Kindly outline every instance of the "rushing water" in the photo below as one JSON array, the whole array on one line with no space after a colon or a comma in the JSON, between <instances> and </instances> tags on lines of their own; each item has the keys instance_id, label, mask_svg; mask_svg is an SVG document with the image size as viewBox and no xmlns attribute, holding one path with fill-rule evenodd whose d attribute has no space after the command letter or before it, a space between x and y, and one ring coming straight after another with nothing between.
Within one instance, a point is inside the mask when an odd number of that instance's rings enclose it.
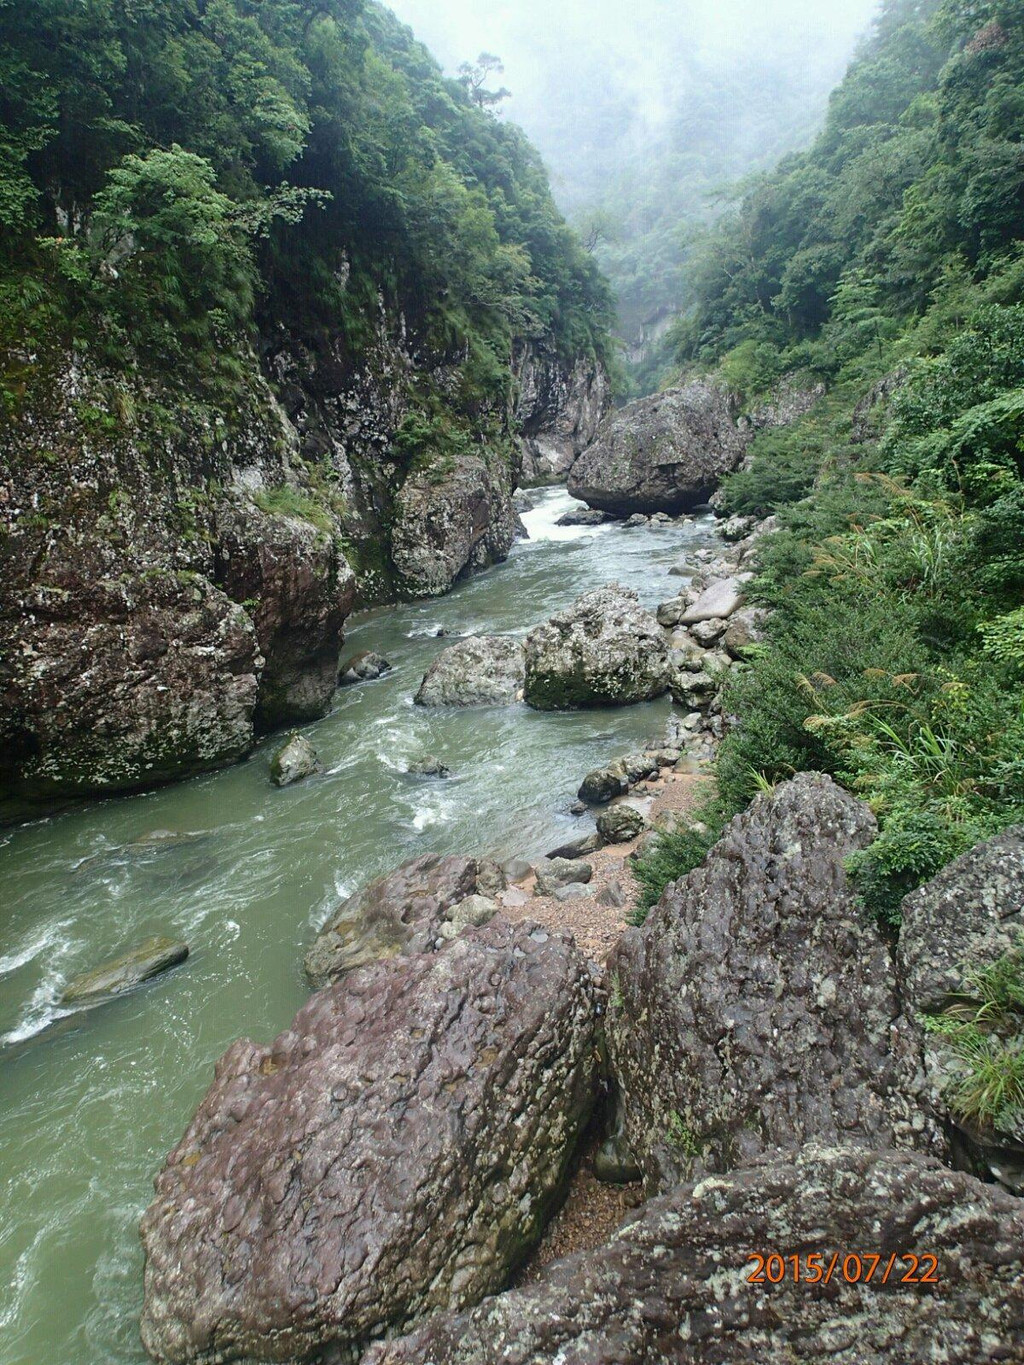
<instances>
[{"instance_id":1,"label":"rushing water","mask_svg":"<svg viewBox=\"0 0 1024 1365\"><path fill-rule=\"evenodd\" d=\"M209 1082L214 1061L239 1035L268 1040L284 1027L307 994L300 968L303 951L336 902L371 876L424 851L540 855L581 828L567 810L584 771L664 730L667 703L581 714L538 714L524 707L440 712L412 706L412 696L429 662L447 642L435 633L521 633L590 588L612 580L634 587L650 606L679 589L668 568L711 538L707 523L644 530L560 528L554 522L573 503L562 490L547 490L524 516L532 538L516 547L508 563L464 583L443 600L367 613L352 625L345 652L373 648L390 659L395 671L380 681L338 691L331 715L306 730L324 762L325 774L279 792L267 780L273 737L236 768L144 795L98 803L0 835L0 1116L0 1364L14 1365L137 1365L145 1359L137 1334L143 1276L137 1222L151 1195L151 1180ZM183 937L193 948L187 964L127 997L63 1020L53 1005L66 980L154 933ZM457 776L445 782L409 778L406 763L427 751L443 757ZM173 831L177 838L146 839L155 831Z\"/></svg>"}]
</instances>

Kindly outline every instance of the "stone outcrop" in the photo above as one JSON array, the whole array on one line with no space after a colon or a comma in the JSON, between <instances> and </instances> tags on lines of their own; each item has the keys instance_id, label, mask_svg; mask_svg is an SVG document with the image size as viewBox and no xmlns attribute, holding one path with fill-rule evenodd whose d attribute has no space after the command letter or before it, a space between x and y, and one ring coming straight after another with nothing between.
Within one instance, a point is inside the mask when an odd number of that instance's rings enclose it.
<instances>
[{"instance_id":1,"label":"stone outcrop","mask_svg":"<svg viewBox=\"0 0 1024 1365\"><path fill-rule=\"evenodd\" d=\"M410 475L397 493L391 537L391 552L400 595L411 598L436 596L445 593L462 574L505 560L515 539L517 520L512 504L511 472L506 468L489 466L481 456L460 456L441 478L431 471Z\"/></svg>"},{"instance_id":2,"label":"stone outcrop","mask_svg":"<svg viewBox=\"0 0 1024 1365\"><path fill-rule=\"evenodd\" d=\"M581 596L570 608L553 616L547 624L535 628L526 638L525 696L527 703L540 711L622 705L649 700L665 693L668 685L668 652L664 636L654 617L640 606L636 593L614 583Z\"/></svg>"},{"instance_id":3,"label":"stone outcrop","mask_svg":"<svg viewBox=\"0 0 1024 1365\"><path fill-rule=\"evenodd\" d=\"M405 1338L370 1349L362 1365L620 1365L708 1365L776 1362L845 1365L874 1365L941 1360L947 1365L974 1365L980 1361L1021 1362L1024 1354L1024 1204L916 1153L810 1148L798 1157L686 1185L643 1206L604 1246L554 1263L536 1283L491 1299L469 1312L437 1316ZM801 1281L795 1283L788 1259L781 1283L750 1283L754 1253L801 1257ZM835 1254L838 1262L827 1283L809 1283L806 1256L817 1257L822 1282Z\"/></svg>"},{"instance_id":4,"label":"stone outcrop","mask_svg":"<svg viewBox=\"0 0 1024 1365\"><path fill-rule=\"evenodd\" d=\"M455 706L510 705L522 700L525 681L525 661L523 641L507 636L474 636L460 641L441 652L428 669L415 698L416 704L424 706Z\"/></svg>"},{"instance_id":5,"label":"stone outcrop","mask_svg":"<svg viewBox=\"0 0 1024 1365\"><path fill-rule=\"evenodd\" d=\"M595 1009L590 973L569 937L530 926L498 922L466 933L442 952L376 964L315 995L269 1048L243 1040L228 1050L196 1115L156 1181L156 1197L141 1223L146 1260L142 1340L155 1359L165 1362L348 1360L373 1338L432 1311L469 1305L499 1288L542 1228L593 1100Z\"/></svg>"},{"instance_id":6,"label":"stone outcrop","mask_svg":"<svg viewBox=\"0 0 1024 1365\"><path fill-rule=\"evenodd\" d=\"M611 388L607 373L599 362L581 356L571 367L551 349L530 344L517 351L515 366L519 387L515 413L521 432L522 461L521 482L526 486L561 481L578 456L592 442L611 400Z\"/></svg>"},{"instance_id":7,"label":"stone outcrop","mask_svg":"<svg viewBox=\"0 0 1024 1365\"><path fill-rule=\"evenodd\" d=\"M609 1051L624 1103L627 1133L650 1188L663 1188L682 1177L729 1170L769 1153L796 1149L808 1142L927 1147L934 1136L912 1093L917 1081L912 1043L894 1025L899 1013L894 970L879 931L863 914L843 872L846 857L870 844L877 830L872 812L822 775L807 773L760 797L734 820L699 868L668 888L642 928L627 931L610 958Z\"/></svg>"},{"instance_id":8,"label":"stone outcrop","mask_svg":"<svg viewBox=\"0 0 1024 1365\"><path fill-rule=\"evenodd\" d=\"M314 985L320 987L350 971L379 959L425 952L434 949L453 908L477 891L478 862L471 858L427 854L407 862L382 877L376 879L345 900L324 926L305 958L305 971Z\"/></svg>"},{"instance_id":9,"label":"stone outcrop","mask_svg":"<svg viewBox=\"0 0 1024 1365\"><path fill-rule=\"evenodd\" d=\"M945 1016L947 1020L981 1018L984 1034L992 1047L1024 1050L1024 1008L992 1008L991 995L982 980L996 963L1017 960L1017 976L1024 980L1024 826L1010 829L971 850L902 901L898 967L908 1026L917 1031L923 1048L929 1112L950 1127L955 1154L966 1168L1001 1182L1018 1195L1024 1195L1024 1109L1009 1103L985 1123L961 1113L954 1096L967 1077L965 1061L950 1036L924 1029L925 1022Z\"/></svg>"},{"instance_id":10,"label":"stone outcrop","mask_svg":"<svg viewBox=\"0 0 1024 1365\"><path fill-rule=\"evenodd\" d=\"M569 493L593 507L620 515L685 512L705 502L724 475L739 465L749 438L737 425L734 399L723 387L704 379L636 401L606 418L595 440L573 465L568 478Z\"/></svg>"}]
</instances>

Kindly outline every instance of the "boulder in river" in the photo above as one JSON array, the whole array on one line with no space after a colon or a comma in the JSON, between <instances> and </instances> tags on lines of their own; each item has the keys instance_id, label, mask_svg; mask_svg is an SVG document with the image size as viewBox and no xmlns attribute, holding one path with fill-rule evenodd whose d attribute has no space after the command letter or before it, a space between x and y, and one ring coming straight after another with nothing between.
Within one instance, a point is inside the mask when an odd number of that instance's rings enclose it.
<instances>
[{"instance_id":1,"label":"boulder in river","mask_svg":"<svg viewBox=\"0 0 1024 1365\"><path fill-rule=\"evenodd\" d=\"M822 774L804 773L757 799L732 822L701 866L668 888L642 928L624 933L607 968L614 985L608 1019L609 1053L623 1099L629 1139L650 1187L662 1188L681 1178L731 1169L770 1153L814 1142L929 1147L934 1128L918 1105L919 1083L909 1038L893 1026L899 1012L894 969L879 930L863 912L846 877L844 859L872 843L877 829L871 811Z\"/></svg>"},{"instance_id":2,"label":"boulder in river","mask_svg":"<svg viewBox=\"0 0 1024 1365\"><path fill-rule=\"evenodd\" d=\"M435 755L429 754L409 762L406 772L411 776L432 777L440 779L447 779L453 776L452 769L442 760Z\"/></svg>"},{"instance_id":3,"label":"boulder in river","mask_svg":"<svg viewBox=\"0 0 1024 1365\"><path fill-rule=\"evenodd\" d=\"M434 948L450 909L476 892L478 863L473 858L427 854L414 859L370 883L343 902L319 934L305 958L305 971L314 985L319 987L377 959L419 953Z\"/></svg>"},{"instance_id":4,"label":"boulder in river","mask_svg":"<svg viewBox=\"0 0 1024 1365\"><path fill-rule=\"evenodd\" d=\"M595 769L585 777L579 789L579 798L589 804L604 804L628 790L628 779L624 767L619 761L603 768Z\"/></svg>"},{"instance_id":5,"label":"boulder in river","mask_svg":"<svg viewBox=\"0 0 1024 1365\"><path fill-rule=\"evenodd\" d=\"M525 698L529 705L541 711L624 705L649 700L664 694L668 685L668 650L664 635L653 615L641 607L636 593L615 583L582 595L570 608L553 616L549 622L534 629L526 638Z\"/></svg>"},{"instance_id":6,"label":"boulder in river","mask_svg":"<svg viewBox=\"0 0 1024 1365\"><path fill-rule=\"evenodd\" d=\"M579 507L571 510L560 517L556 524L560 527L593 527L603 525L612 519L609 514L600 510L586 507Z\"/></svg>"},{"instance_id":7,"label":"boulder in river","mask_svg":"<svg viewBox=\"0 0 1024 1365\"><path fill-rule=\"evenodd\" d=\"M377 963L314 995L271 1046L240 1040L220 1060L213 1083L156 1182L156 1197L141 1223L146 1262L142 1337L147 1350L161 1362L352 1360L375 1337L434 1311L473 1304L499 1288L542 1231L591 1108L595 1090L595 1004L590 972L569 935L497 920L463 935L442 952Z\"/></svg>"},{"instance_id":8,"label":"boulder in river","mask_svg":"<svg viewBox=\"0 0 1024 1365\"><path fill-rule=\"evenodd\" d=\"M339 674L339 683L343 686L353 685L360 682L376 680L393 670L389 661L379 654L369 651L362 651L353 656L341 666Z\"/></svg>"},{"instance_id":9,"label":"boulder in river","mask_svg":"<svg viewBox=\"0 0 1024 1365\"><path fill-rule=\"evenodd\" d=\"M982 1361L1020 1362L1024 1327L1024 1203L916 1153L810 1148L796 1156L680 1187L644 1205L602 1246L553 1263L536 1281L463 1312L438 1315L403 1339L373 1346L362 1365L613 1365L782 1365L890 1365L942 1361L944 1365L975 1365ZM794 1277L792 1257L799 1256L800 1278Z\"/></svg>"},{"instance_id":10,"label":"boulder in river","mask_svg":"<svg viewBox=\"0 0 1024 1365\"><path fill-rule=\"evenodd\" d=\"M1024 1057L1024 827L1018 826L987 840L942 870L935 878L906 897L902 903L898 966L908 1023L918 1034L924 1055L928 1108L938 1121L951 1126L956 1159L977 1174L1000 1181L1015 1194L1024 1195L1024 1106L1011 1095L1001 1104L992 1094L987 1115L970 1112L971 1077L980 1058L997 1075L999 1058ZM924 1026L941 1021L948 1026L942 1032ZM959 1021L962 1031L946 1031Z\"/></svg>"},{"instance_id":11,"label":"boulder in river","mask_svg":"<svg viewBox=\"0 0 1024 1365\"><path fill-rule=\"evenodd\" d=\"M521 641L507 636L470 636L447 648L434 660L423 679L415 700L420 706L455 706L510 705L522 699L525 677L524 647Z\"/></svg>"},{"instance_id":12,"label":"boulder in river","mask_svg":"<svg viewBox=\"0 0 1024 1365\"><path fill-rule=\"evenodd\" d=\"M154 936L127 953L101 966L74 978L65 988L60 999L60 1005L83 1005L124 993L185 961L190 953L187 943L160 936Z\"/></svg>"},{"instance_id":13,"label":"boulder in river","mask_svg":"<svg viewBox=\"0 0 1024 1365\"><path fill-rule=\"evenodd\" d=\"M310 742L303 736L296 734L291 736L272 758L270 769L271 780L277 787L285 787L322 771L322 766L315 750Z\"/></svg>"},{"instance_id":14,"label":"boulder in river","mask_svg":"<svg viewBox=\"0 0 1024 1365\"><path fill-rule=\"evenodd\" d=\"M706 501L724 475L739 465L750 437L737 427L733 396L710 380L700 379L681 387L642 398L607 416L593 444L575 461L568 478L569 493L592 507L624 516L662 511L674 514L692 510Z\"/></svg>"}]
</instances>

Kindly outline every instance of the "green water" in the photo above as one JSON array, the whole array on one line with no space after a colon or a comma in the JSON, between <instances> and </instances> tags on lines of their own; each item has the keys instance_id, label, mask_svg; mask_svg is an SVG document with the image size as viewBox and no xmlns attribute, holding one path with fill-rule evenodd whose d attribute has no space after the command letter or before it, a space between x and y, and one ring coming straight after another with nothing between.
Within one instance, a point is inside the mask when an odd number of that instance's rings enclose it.
<instances>
[{"instance_id":1,"label":"green water","mask_svg":"<svg viewBox=\"0 0 1024 1365\"><path fill-rule=\"evenodd\" d=\"M412 696L429 661L447 644L431 632L522 632L583 592L613 579L634 588L652 606L680 587L667 569L712 537L707 523L653 530L560 530L553 522L571 503L564 491L548 490L525 517L533 539L516 547L508 563L473 579L440 601L373 612L354 623L345 650L378 649L396 666L386 679L338 692L331 715L306 730L324 761L324 775L279 792L266 776L274 739L234 769L148 794L96 804L4 834L0 846L0 1109L0 1362L4 1365L140 1365L145 1359L137 1334L143 1264L136 1229L156 1172L208 1085L215 1060L240 1035L269 1040L284 1027L307 994L300 970L302 954L330 910L361 882L411 856L428 851L538 855L592 825L566 811L585 770L664 731L668 703L586 714L542 715L521 707L447 713L412 707ZM55 1023L55 999L66 980L154 933L183 937L193 949L186 965L117 1002ZM448 783L409 778L403 766L425 750L440 755L457 773ZM174 831L180 839L145 841L156 830Z\"/></svg>"}]
</instances>

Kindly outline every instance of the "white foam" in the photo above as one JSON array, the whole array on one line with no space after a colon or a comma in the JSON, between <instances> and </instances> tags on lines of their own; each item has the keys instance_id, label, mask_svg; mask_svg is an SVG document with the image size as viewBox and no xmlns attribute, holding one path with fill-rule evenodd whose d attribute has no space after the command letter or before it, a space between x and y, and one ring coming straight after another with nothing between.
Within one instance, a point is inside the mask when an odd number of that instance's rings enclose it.
<instances>
[{"instance_id":1,"label":"white foam","mask_svg":"<svg viewBox=\"0 0 1024 1365\"><path fill-rule=\"evenodd\" d=\"M557 522L568 511L581 508L584 504L571 497L564 488L555 488L546 491L535 506L520 515L529 535L529 541L525 542L525 548L532 544L556 541L568 541L592 538L606 530L607 526L587 527L558 526Z\"/></svg>"}]
</instances>

